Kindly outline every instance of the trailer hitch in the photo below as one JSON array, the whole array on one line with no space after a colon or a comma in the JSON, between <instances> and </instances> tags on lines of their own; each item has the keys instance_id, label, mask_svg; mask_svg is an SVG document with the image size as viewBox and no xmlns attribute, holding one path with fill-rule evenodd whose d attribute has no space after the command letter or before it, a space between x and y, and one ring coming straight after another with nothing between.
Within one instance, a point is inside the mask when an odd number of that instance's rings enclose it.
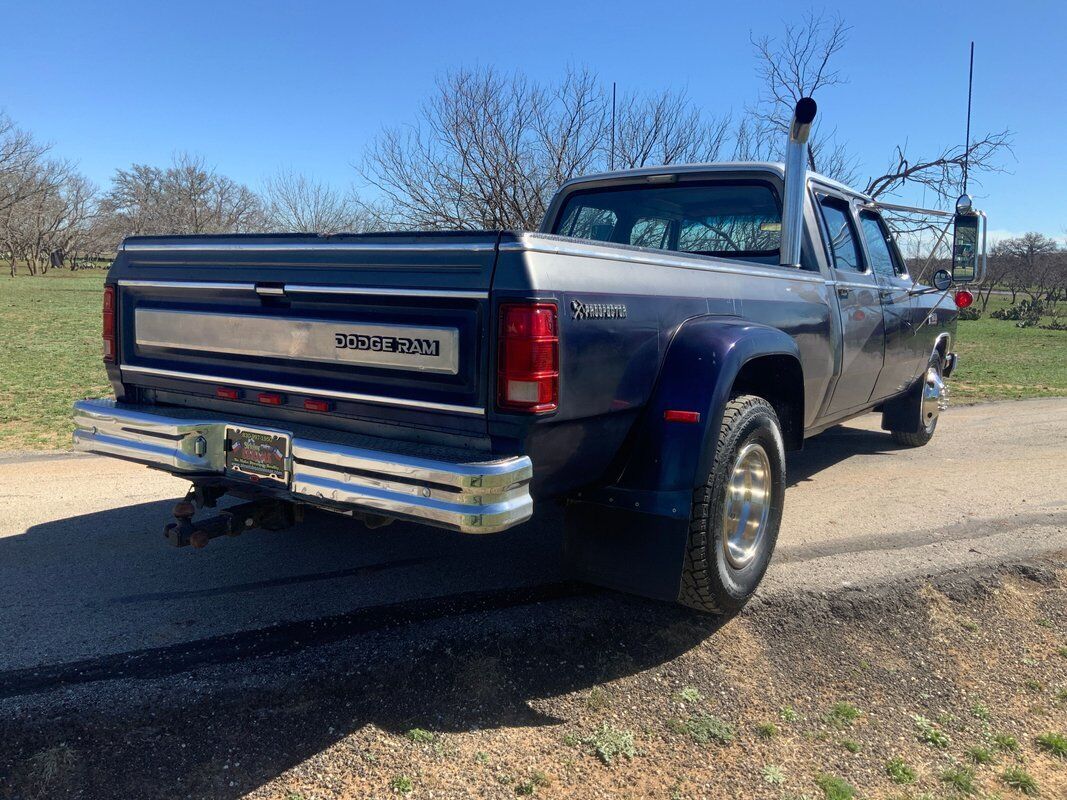
<instances>
[{"instance_id":1,"label":"trailer hitch","mask_svg":"<svg viewBox=\"0 0 1067 800\"><path fill-rule=\"evenodd\" d=\"M188 499L176 504L173 510L175 521L164 525L164 537L175 547L191 546L199 549L207 546L210 540L222 536L237 536L246 531L258 528L269 530L282 530L302 521L303 507L294 503L272 498L264 498L232 506L215 516L193 522L196 505Z\"/></svg>"}]
</instances>

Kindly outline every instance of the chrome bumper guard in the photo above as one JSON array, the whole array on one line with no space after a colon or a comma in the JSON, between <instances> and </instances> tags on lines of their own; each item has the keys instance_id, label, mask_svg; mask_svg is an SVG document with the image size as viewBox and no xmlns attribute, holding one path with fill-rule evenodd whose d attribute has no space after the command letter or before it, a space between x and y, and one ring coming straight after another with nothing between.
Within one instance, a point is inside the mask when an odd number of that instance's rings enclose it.
<instances>
[{"instance_id":1,"label":"chrome bumper guard","mask_svg":"<svg viewBox=\"0 0 1067 800\"><path fill-rule=\"evenodd\" d=\"M527 456L513 456L491 461L451 462L313 440L292 436L291 481L286 493L294 500L335 509L365 511L415 520L467 533L489 533L504 530L531 518L533 501L528 491L533 465ZM169 417L150 406L124 405L111 400L83 400L74 404L75 430L73 436L75 450L114 456L192 478L225 474L225 426L254 426L251 421ZM289 433L284 427L254 425L255 429ZM242 478L233 478L234 484L248 485Z\"/></svg>"}]
</instances>

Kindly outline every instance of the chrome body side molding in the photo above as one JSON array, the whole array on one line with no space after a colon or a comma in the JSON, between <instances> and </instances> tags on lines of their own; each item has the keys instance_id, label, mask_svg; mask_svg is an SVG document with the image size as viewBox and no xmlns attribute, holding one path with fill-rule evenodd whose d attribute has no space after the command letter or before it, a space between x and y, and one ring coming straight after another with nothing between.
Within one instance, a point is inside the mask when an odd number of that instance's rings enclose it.
<instances>
[{"instance_id":1,"label":"chrome body side molding","mask_svg":"<svg viewBox=\"0 0 1067 800\"><path fill-rule=\"evenodd\" d=\"M119 287L142 288L193 291L235 291L282 296L292 294L305 294L413 298L431 298L481 300L488 299L489 293L485 291L380 287L301 284L286 284L281 287L264 287L251 283L233 282L121 279L116 282Z\"/></svg>"},{"instance_id":2,"label":"chrome body side molding","mask_svg":"<svg viewBox=\"0 0 1067 800\"><path fill-rule=\"evenodd\" d=\"M200 281L174 281L152 280L121 279L116 282L119 287L142 288L157 288L181 290L233 291L256 292L256 287L254 283Z\"/></svg>"},{"instance_id":3,"label":"chrome body side molding","mask_svg":"<svg viewBox=\"0 0 1067 800\"><path fill-rule=\"evenodd\" d=\"M488 252L495 249L495 243L442 243L434 244L398 243L394 244L378 243L331 242L222 242L202 241L190 242L172 241L157 243L132 241L126 240L121 249L126 252L311 252L429 252Z\"/></svg>"},{"instance_id":4,"label":"chrome body side molding","mask_svg":"<svg viewBox=\"0 0 1067 800\"><path fill-rule=\"evenodd\" d=\"M423 298L443 298L480 300L489 298L489 292L483 291L390 288L297 284L284 284L284 294L318 294L356 296L377 296Z\"/></svg>"}]
</instances>

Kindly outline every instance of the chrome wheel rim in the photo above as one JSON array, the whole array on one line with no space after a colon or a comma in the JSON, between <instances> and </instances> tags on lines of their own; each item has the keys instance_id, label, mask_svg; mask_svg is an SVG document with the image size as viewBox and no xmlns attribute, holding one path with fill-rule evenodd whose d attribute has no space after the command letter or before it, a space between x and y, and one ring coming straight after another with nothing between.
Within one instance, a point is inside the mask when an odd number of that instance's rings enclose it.
<instances>
[{"instance_id":1,"label":"chrome wheel rim","mask_svg":"<svg viewBox=\"0 0 1067 800\"><path fill-rule=\"evenodd\" d=\"M770 460L764 447L757 443L749 443L739 451L728 477L723 512L723 545L726 559L732 567L739 569L744 568L756 557L763 538L771 508L772 494L772 474Z\"/></svg>"},{"instance_id":2,"label":"chrome wheel rim","mask_svg":"<svg viewBox=\"0 0 1067 800\"><path fill-rule=\"evenodd\" d=\"M940 364L931 364L924 377L923 395L921 403L922 425L927 432L932 431L937 422L940 412L947 408L947 388L941 374Z\"/></svg>"}]
</instances>

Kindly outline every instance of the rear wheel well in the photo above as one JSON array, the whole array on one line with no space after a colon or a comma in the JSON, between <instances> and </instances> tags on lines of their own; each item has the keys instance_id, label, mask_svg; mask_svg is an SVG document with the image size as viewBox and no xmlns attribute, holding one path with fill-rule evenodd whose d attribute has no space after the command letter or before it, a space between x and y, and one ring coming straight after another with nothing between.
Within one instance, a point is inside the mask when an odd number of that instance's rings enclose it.
<instances>
[{"instance_id":1,"label":"rear wheel well","mask_svg":"<svg viewBox=\"0 0 1067 800\"><path fill-rule=\"evenodd\" d=\"M783 354L756 357L744 363L733 383L731 395L753 394L763 398L772 405L781 423L784 442L787 450L799 450L803 447L804 388L802 367L795 357Z\"/></svg>"}]
</instances>

